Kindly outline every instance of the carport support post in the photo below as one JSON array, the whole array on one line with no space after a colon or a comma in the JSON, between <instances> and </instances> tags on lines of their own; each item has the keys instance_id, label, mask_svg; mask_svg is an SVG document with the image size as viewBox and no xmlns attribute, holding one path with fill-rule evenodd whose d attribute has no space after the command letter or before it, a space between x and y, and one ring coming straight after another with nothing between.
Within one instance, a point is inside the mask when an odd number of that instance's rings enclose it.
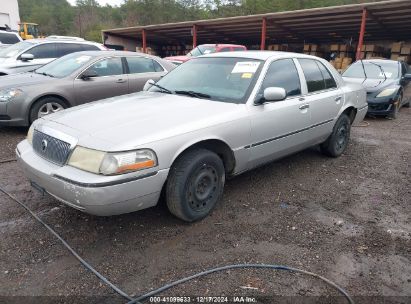
<instances>
[{"instance_id":1,"label":"carport support post","mask_svg":"<svg viewBox=\"0 0 411 304\"><path fill-rule=\"evenodd\" d=\"M197 44L197 27L194 23L192 27L193 44L193 49L196 48Z\"/></svg>"},{"instance_id":2,"label":"carport support post","mask_svg":"<svg viewBox=\"0 0 411 304\"><path fill-rule=\"evenodd\" d=\"M146 34L146 30L144 29L142 29L142 45L143 53L146 53L147 49Z\"/></svg>"},{"instance_id":3,"label":"carport support post","mask_svg":"<svg viewBox=\"0 0 411 304\"><path fill-rule=\"evenodd\" d=\"M266 38L267 22L266 18L263 18L262 21L261 39L261 50L265 50Z\"/></svg>"},{"instance_id":4,"label":"carport support post","mask_svg":"<svg viewBox=\"0 0 411 304\"><path fill-rule=\"evenodd\" d=\"M366 24L367 12L366 8L363 8L362 15L361 27L359 37L357 49L356 56L356 60L360 60L361 58L361 52L363 44L365 31Z\"/></svg>"}]
</instances>

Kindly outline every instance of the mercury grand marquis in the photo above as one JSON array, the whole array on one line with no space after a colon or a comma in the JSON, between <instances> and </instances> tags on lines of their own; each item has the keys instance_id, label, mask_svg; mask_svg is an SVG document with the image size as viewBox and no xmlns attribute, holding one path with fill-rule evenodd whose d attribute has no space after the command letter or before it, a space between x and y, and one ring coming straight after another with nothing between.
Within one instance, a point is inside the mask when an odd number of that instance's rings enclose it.
<instances>
[{"instance_id":1,"label":"mercury grand marquis","mask_svg":"<svg viewBox=\"0 0 411 304\"><path fill-rule=\"evenodd\" d=\"M147 81L144 92L106 99L72 108L43 117L35 121L30 128L26 139L19 144L16 151L19 162L33 186L72 207L91 214L106 216L136 211L156 205L162 192L172 214L185 221L197 221L207 216L221 199L226 178L234 176L256 167L315 145L319 145L323 153L332 157L339 157L347 147L351 125L360 122L367 112L366 92L359 84L346 84L336 70L325 60L308 55L280 52L262 52L256 51L213 54L195 58L175 69L157 82Z\"/></svg>"}]
</instances>

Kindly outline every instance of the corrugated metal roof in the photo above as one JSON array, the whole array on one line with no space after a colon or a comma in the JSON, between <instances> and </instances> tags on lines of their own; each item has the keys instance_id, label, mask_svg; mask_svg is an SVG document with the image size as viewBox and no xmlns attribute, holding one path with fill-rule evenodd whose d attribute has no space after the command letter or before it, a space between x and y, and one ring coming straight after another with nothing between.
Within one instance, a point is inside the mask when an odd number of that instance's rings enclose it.
<instances>
[{"instance_id":1,"label":"corrugated metal roof","mask_svg":"<svg viewBox=\"0 0 411 304\"><path fill-rule=\"evenodd\" d=\"M146 29L148 42L185 41L190 42L192 38L191 31L193 25L198 25L197 34L200 42L214 41L227 42L242 41L251 43L259 42L261 35L261 26L263 17L267 19L267 39L273 43L286 41L291 42L329 42L352 38L357 40L360 27L362 10L366 8L368 12L365 40L402 40L411 39L411 0L393 0L377 2L318 8L235 17L191 21L103 30L107 34L126 37L132 37L137 40L141 40L141 30Z\"/></svg>"}]
</instances>

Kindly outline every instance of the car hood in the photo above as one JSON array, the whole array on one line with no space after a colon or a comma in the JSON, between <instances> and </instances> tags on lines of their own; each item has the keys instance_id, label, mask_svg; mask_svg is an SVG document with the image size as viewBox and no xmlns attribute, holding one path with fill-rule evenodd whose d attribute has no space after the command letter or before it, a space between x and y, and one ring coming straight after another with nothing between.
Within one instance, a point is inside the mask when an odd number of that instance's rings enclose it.
<instances>
[{"instance_id":1,"label":"car hood","mask_svg":"<svg viewBox=\"0 0 411 304\"><path fill-rule=\"evenodd\" d=\"M178 61L185 62L191 59L191 57L189 56L173 56L169 57L163 58L170 61Z\"/></svg>"},{"instance_id":2,"label":"car hood","mask_svg":"<svg viewBox=\"0 0 411 304\"><path fill-rule=\"evenodd\" d=\"M87 144L86 142L82 143L82 138L92 137L114 144L110 146L114 149L129 149L152 142L216 125L234 120L246 114L246 109L244 104L227 103L176 95L153 92L140 92L132 94L102 100L86 104L44 117L45 119L75 130L72 135L79 137L79 144Z\"/></svg>"},{"instance_id":3,"label":"car hood","mask_svg":"<svg viewBox=\"0 0 411 304\"><path fill-rule=\"evenodd\" d=\"M353 78L343 77L343 78L346 82L353 83L361 84L366 90L368 92L376 92L380 91L385 88L390 87L397 85L398 81L397 79L385 79L387 80L381 79L374 79L366 78L368 79L360 78Z\"/></svg>"},{"instance_id":4,"label":"car hood","mask_svg":"<svg viewBox=\"0 0 411 304\"><path fill-rule=\"evenodd\" d=\"M35 85L56 80L56 78L54 78L47 76L30 72L26 73L23 73L15 74L4 76L1 77L0 86L1 89L8 88L18 88L31 85Z\"/></svg>"}]
</instances>

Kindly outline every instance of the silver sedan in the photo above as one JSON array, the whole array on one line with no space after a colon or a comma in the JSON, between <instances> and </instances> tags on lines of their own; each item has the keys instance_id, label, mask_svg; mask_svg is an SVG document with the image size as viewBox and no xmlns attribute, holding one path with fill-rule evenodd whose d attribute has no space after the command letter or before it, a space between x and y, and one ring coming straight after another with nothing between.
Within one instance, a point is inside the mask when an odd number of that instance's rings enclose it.
<instances>
[{"instance_id":1,"label":"silver sedan","mask_svg":"<svg viewBox=\"0 0 411 304\"><path fill-rule=\"evenodd\" d=\"M175 69L157 82L150 81L145 85L146 92L108 99L67 110L36 120L30 129L27 138L16 147L19 162L34 187L50 194L60 201L76 209L96 215L111 215L135 211L156 205L163 190L170 212L184 221L195 221L206 217L222 197L225 179L319 143L323 153L332 157L340 156L348 145L351 125L362 120L367 112L366 93L359 84L346 84L336 70L325 60L307 55L277 52L235 52L209 55L193 59Z\"/></svg>"},{"instance_id":2,"label":"silver sedan","mask_svg":"<svg viewBox=\"0 0 411 304\"><path fill-rule=\"evenodd\" d=\"M32 72L10 75L1 77L0 86L0 125L19 126L28 126L36 119L73 106L105 98L141 91L147 79L159 79L176 66L160 58L148 55L131 52L107 51L87 51L69 54L54 61Z\"/></svg>"}]
</instances>

